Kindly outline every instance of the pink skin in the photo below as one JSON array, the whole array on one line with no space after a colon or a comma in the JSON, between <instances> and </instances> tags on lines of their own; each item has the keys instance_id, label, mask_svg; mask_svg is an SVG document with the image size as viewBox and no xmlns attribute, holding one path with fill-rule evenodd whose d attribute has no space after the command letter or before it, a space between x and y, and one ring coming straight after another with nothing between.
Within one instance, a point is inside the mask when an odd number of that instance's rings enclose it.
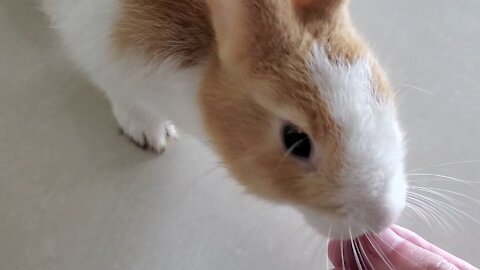
<instances>
[{"instance_id":1,"label":"pink skin","mask_svg":"<svg viewBox=\"0 0 480 270\"><path fill-rule=\"evenodd\" d=\"M399 226L395 225L376 236L362 236L357 240L361 245L363 250L362 254L366 254L359 260L363 268L358 267L356 258L353 251L351 241L330 241L328 248L329 258L336 269L345 270L368 269L391 269L414 270L426 269L447 270L477 270L479 269L433 245L414 233ZM374 240L376 244L376 248L371 244L370 240ZM343 246L343 255L342 257L341 246ZM380 256L378 250L380 250L383 256ZM386 261L390 263L390 268L387 264Z\"/></svg>"}]
</instances>

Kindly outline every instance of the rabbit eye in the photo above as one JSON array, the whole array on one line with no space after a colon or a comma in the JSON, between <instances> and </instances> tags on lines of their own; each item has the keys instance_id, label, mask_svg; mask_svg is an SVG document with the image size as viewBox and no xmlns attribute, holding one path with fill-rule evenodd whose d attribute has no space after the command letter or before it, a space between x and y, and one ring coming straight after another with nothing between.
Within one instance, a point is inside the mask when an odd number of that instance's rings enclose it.
<instances>
[{"instance_id":1,"label":"rabbit eye","mask_svg":"<svg viewBox=\"0 0 480 270\"><path fill-rule=\"evenodd\" d=\"M311 142L309 136L297 127L291 124L288 124L283 127L282 133L284 146L288 152L290 154L298 158L307 159L310 157L311 151Z\"/></svg>"}]
</instances>

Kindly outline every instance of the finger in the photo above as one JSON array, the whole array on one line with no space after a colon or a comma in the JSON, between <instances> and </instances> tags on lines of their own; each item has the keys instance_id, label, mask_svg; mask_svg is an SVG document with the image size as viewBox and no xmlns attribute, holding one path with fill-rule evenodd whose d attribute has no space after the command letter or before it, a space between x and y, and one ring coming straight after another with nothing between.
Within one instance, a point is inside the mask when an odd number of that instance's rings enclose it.
<instances>
[{"instance_id":1,"label":"finger","mask_svg":"<svg viewBox=\"0 0 480 270\"><path fill-rule=\"evenodd\" d=\"M460 269L479 269L466 262L441 249L434 245L430 243L418 235L411 231L397 225L393 225L392 229L396 234L408 241L414 244L440 256L446 259Z\"/></svg>"},{"instance_id":2,"label":"finger","mask_svg":"<svg viewBox=\"0 0 480 270\"><path fill-rule=\"evenodd\" d=\"M401 237L392 230L388 229L369 240L371 241L366 241L366 237L361 237L362 244L366 246L366 253L375 268L380 267L383 269L392 269L415 270L426 269L449 270L459 270L459 268L451 263L446 259L407 240ZM372 244L372 240L375 244Z\"/></svg>"},{"instance_id":3,"label":"finger","mask_svg":"<svg viewBox=\"0 0 480 270\"><path fill-rule=\"evenodd\" d=\"M335 268L336 269L345 269L353 270L357 269L355 259L353 255L353 251L352 246L350 241L331 240L328 245L328 255L330 260ZM343 253L341 252L343 247Z\"/></svg>"}]
</instances>

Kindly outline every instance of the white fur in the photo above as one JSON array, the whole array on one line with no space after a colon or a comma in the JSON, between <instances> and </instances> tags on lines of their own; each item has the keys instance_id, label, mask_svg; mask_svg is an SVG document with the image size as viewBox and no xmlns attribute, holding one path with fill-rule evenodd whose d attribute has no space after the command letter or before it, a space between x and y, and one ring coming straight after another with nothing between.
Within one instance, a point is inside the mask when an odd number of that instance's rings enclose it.
<instances>
[{"instance_id":1,"label":"white fur","mask_svg":"<svg viewBox=\"0 0 480 270\"><path fill-rule=\"evenodd\" d=\"M120 0L44 0L45 8L52 18L54 25L58 30L71 57L93 80L106 94L111 101L115 117L126 133L141 144L145 137L155 149L161 151L166 145L167 135L175 136L175 130L167 120L173 120L185 131L202 138L203 132L196 99L198 90L204 67L200 66L190 69L179 69L174 61L167 60L156 66L146 66L142 59L131 56L120 59L112 54L111 34L113 26L119 15ZM322 221L322 225L333 223L333 235L346 236L349 231L347 224L352 225L352 233L357 235L362 233L359 226L368 226L375 230L387 225L397 217L404 205L406 186L403 173L403 164L404 152L401 132L396 121L395 110L390 103L380 104L374 97L370 82L371 78L370 65L366 59L360 59L351 65L339 65L330 63L319 45L312 51L311 70L317 80L318 87L330 108L333 116L343 130L342 144L345 148L347 168L342 173L345 189L336 197L345 207L346 218L340 220L316 213L316 217L329 220Z\"/></svg>"},{"instance_id":2,"label":"white fur","mask_svg":"<svg viewBox=\"0 0 480 270\"><path fill-rule=\"evenodd\" d=\"M44 5L61 37L71 57L92 79L106 94L111 101L114 114L119 124L126 133L139 143L143 143L144 137L148 140L150 145L160 152L166 145L166 139L175 135L169 120L181 126L183 131L199 136L203 135L196 98L203 70L202 66L190 69L180 69L174 61L167 60L156 66L147 66L142 59L131 56L120 59L118 55L113 55L111 35L114 23L118 20L120 4L120 0L45 0Z\"/></svg>"},{"instance_id":3,"label":"white fur","mask_svg":"<svg viewBox=\"0 0 480 270\"><path fill-rule=\"evenodd\" d=\"M374 230L379 230L389 225L397 219L405 204L406 190L407 186L404 174L404 146L403 137L398 124L395 109L392 101L382 102L376 98L371 82L371 66L367 58L357 60L351 65L340 62L334 64L329 61L321 46L317 45L313 49L313 57L310 64L311 70L315 77L318 88L326 102L333 117L340 126L342 130L341 144L345 152L344 160L346 168L340 173L344 188L341 193L336 196L338 203L344 205L343 212L347 214L344 220L335 219L332 234L337 235L349 236L348 225L352 227L352 233L356 235L363 233L360 227L368 227Z\"/></svg>"}]
</instances>

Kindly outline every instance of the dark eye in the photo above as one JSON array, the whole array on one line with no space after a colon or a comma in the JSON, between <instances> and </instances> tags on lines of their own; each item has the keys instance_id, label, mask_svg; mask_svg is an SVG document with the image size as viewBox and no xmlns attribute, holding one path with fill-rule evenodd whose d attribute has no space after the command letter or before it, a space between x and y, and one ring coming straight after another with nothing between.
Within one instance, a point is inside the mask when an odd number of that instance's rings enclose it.
<instances>
[{"instance_id":1,"label":"dark eye","mask_svg":"<svg viewBox=\"0 0 480 270\"><path fill-rule=\"evenodd\" d=\"M291 124L288 124L284 126L282 133L284 146L290 154L296 157L306 159L310 158L311 150L311 142L309 136L305 133L295 126Z\"/></svg>"}]
</instances>

